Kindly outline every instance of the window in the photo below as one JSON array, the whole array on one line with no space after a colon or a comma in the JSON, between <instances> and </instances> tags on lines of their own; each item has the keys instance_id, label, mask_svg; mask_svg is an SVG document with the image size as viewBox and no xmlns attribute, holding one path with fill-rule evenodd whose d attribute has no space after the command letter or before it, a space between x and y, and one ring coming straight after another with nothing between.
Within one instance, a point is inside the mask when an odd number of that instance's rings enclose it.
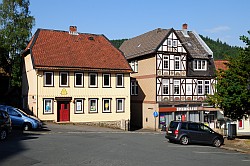
<instances>
[{"instance_id":1,"label":"window","mask_svg":"<svg viewBox=\"0 0 250 166\"><path fill-rule=\"evenodd\" d=\"M118 74L116 75L117 79L117 87L124 87L123 82L123 74Z\"/></svg>"},{"instance_id":2,"label":"window","mask_svg":"<svg viewBox=\"0 0 250 166\"><path fill-rule=\"evenodd\" d=\"M9 115L14 116L19 116L19 113L13 109L11 108L7 108L7 111Z\"/></svg>"},{"instance_id":3,"label":"window","mask_svg":"<svg viewBox=\"0 0 250 166\"><path fill-rule=\"evenodd\" d=\"M95 73L90 73L89 76L89 87L97 87L97 74Z\"/></svg>"},{"instance_id":4,"label":"window","mask_svg":"<svg viewBox=\"0 0 250 166\"><path fill-rule=\"evenodd\" d=\"M200 126L200 130L204 132L211 132L211 130L208 126L201 124Z\"/></svg>"},{"instance_id":5,"label":"window","mask_svg":"<svg viewBox=\"0 0 250 166\"><path fill-rule=\"evenodd\" d=\"M52 114L53 112L53 107L52 102L53 104L53 99L43 99L43 114Z\"/></svg>"},{"instance_id":6,"label":"window","mask_svg":"<svg viewBox=\"0 0 250 166\"><path fill-rule=\"evenodd\" d=\"M106 113L107 112L111 112L111 99L103 99L103 112Z\"/></svg>"},{"instance_id":7,"label":"window","mask_svg":"<svg viewBox=\"0 0 250 166\"><path fill-rule=\"evenodd\" d=\"M136 80L132 80L131 83L131 95L138 95L138 82Z\"/></svg>"},{"instance_id":8,"label":"window","mask_svg":"<svg viewBox=\"0 0 250 166\"><path fill-rule=\"evenodd\" d=\"M103 74L103 87L111 87L110 82L110 74Z\"/></svg>"},{"instance_id":9,"label":"window","mask_svg":"<svg viewBox=\"0 0 250 166\"><path fill-rule=\"evenodd\" d=\"M84 99L75 99L75 112L76 114L83 113L84 113Z\"/></svg>"},{"instance_id":10,"label":"window","mask_svg":"<svg viewBox=\"0 0 250 166\"><path fill-rule=\"evenodd\" d=\"M163 69L169 69L169 56L165 55L163 57Z\"/></svg>"},{"instance_id":11,"label":"window","mask_svg":"<svg viewBox=\"0 0 250 166\"><path fill-rule=\"evenodd\" d=\"M84 86L83 81L84 76L83 73L75 73L75 87L83 87Z\"/></svg>"},{"instance_id":12,"label":"window","mask_svg":"<svg viewBox=\"0 0 250 166\"><path fill-rule=\"evenodd\" d=\"M134 72L138 72L138 61L136 59L135 61L131 61L130 64L131 67Z\"/></svg>"},{"instance_id":13,"label":"window","mask_svg":"<svg viewBox=\"0 0 250 166\"><path fill-rule=\"evenodd\" d=\"M60 72L60 86L68 86L68 73L66 72Z\"/></svg>"},{"instance_id":14,"label":"window","mask_svg":"<svg viewBox=\"0 0 250 166\"><path fill-rule=\"evenodd\" d=\"M177 40L173 40L173 47L177 47Z\"/></svg>"},{"instance_id":15,"label":"window","mask_svg":"<svg viewBox=\"0 0 250 166\"><path fill-rule=\"evenodd\" d=\"M168 46L171 47L172 45L172 40L170 39L168 39Z\"/></svg>"},{"instance_id":16,"label":"window","mask_svg":"<svg viewBox=\"0 0 250 166\"><path fill-rule=\"evenodd\" d=\"M163 79L162 81L162 85L163 95L168 95L169 93L169 80L167 79Z\"/></svg>"},{"instance_id":17,"label":"window","mask_svg":"<svg viewBox=\"0 0 250 166\"><path fill-rule=\"evenodd\" d=\"M179 95L180 93L180 80L174 80L174 95Z\"/></svg>"},{"instance_id":18,"label":"window","mask_svg":"<svg viewBox=\"0 0 250 166\"><path fill-rule=\"evenodd\" d=\"M89 112L92 113L97 113L98 111L98 102L97 104L98 100L96 99L89 99Z\"/></svg>"},{"instance_id":19,"label":"window","mask_svg":"<svg viewBox=\"0 0 250 166\"><path fill-rule=\"evenodd\" d=\"M197 87L198 89L198 94L201 95L203 94L203 81L197 81L198 83Z\"/></svg>"},{"instance_id":20,"label":"window","mask_svg":"<svg viewBox=\"0 0 250 166\"><path fill-rule=\"evenodd\" d=\"M205 60L194 60L193 62L193 66L194 70L206 70L207 66L207 61Z\"/></svg>"},{"instance_id":21,"label":"window","mask_svg":"<svg viewBox=\"0 0 250 166\"><path fill-rule=\"evenodd\" d=\"M180 69L180 57L179 56L175 56L175 69L178 70Z\"/></svg>"},{"instance_id":22,"label":"window","mask_svg":"<svg viewBox=\"0 0 250 166\"><path fill-rule=\"evenodd\" d=\"M44 86L53 86L53 72L44 72Z\"/></svg>"},{"instance_id":23,"label":"window","mask_svg":"<svg viewBox=\"0 0 250 166\"><path fill-rule=\"evenodd\" d=\"M126 99L116 99L116 111L119 112L125 112L124 107L124 100Z\"/></svg>"},{"instance_id":24,"label":"window","mask_svg":"<svg viewBox=\"0 0 250 166\"><path fill-rule=\"evenodd\" d=\"M188 125L188 129L191 130L198 131L199 129L199 124L193 123L189 123Z\"/></svg>"},{"instance_id":25,"label":"window","mask_svg":"<svg viewBox=\"0 0 250 166\"><path fill-rule=\"evenodd\" d=\"M205 94L210 94L210 85L209 81L205 81Z\"/></svg>"}]
</instances>

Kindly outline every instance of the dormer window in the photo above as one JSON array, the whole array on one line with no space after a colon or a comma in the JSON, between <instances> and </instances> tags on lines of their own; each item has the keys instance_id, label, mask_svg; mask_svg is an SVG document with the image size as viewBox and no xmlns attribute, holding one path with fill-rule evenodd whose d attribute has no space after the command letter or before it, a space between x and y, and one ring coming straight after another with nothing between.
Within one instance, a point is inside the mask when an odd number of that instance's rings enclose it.
<instances>
[{"instance_id":1,"label":"dormer window","mask_svg":"<svg viewBox=\"0 0 250 166\"><path fill-rule=\"evenodd\" d=\"M193 63L193 69L196 70L207 70L207 61L205 60L194 60Z\"/></svg>"},{"instance_id":2,"label":"dormer window","mask_svg":"<svg viewBox=\"0 0 250 166\"><path fill-rule=\"evenodd\" d=\"M132 61L131 60L130 65L131 67L134 72L138 72L138 61L136 60Z\"/></svg>"}]
</instances>

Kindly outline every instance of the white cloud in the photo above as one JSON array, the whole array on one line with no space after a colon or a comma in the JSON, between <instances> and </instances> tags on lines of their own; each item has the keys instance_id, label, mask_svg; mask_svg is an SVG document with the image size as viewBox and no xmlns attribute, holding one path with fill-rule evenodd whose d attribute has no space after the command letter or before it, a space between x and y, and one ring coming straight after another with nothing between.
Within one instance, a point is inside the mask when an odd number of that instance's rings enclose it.
<instances>
[{"instance_id":1,"label":"white cloud","mask_svg":"<svg viewBox=\"0 0 250 166\"><path fill-rule=\"evenodd\" d=\"M206 29L205 31L211 33L216 33L224 31L227 31L231 29L230 27L226 26L217 26L219 27L215 27L210 29Z\"/></svg>"}]
</instances>

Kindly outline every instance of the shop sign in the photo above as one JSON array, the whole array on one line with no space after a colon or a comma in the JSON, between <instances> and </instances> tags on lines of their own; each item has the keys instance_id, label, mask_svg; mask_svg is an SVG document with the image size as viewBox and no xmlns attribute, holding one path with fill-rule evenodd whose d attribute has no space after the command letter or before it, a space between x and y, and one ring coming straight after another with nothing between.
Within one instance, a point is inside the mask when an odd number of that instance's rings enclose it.
<instances>
[{"instance_id":1,"label":"shop sign","mask_svg":"<svg viewBox=\"0 0 250 166\"><path fill-rule=\"evenodd\" d=\"M177 111L187 111L198 110L198 107L176 107L177 109Z\"/></svg>"}]
</instances>

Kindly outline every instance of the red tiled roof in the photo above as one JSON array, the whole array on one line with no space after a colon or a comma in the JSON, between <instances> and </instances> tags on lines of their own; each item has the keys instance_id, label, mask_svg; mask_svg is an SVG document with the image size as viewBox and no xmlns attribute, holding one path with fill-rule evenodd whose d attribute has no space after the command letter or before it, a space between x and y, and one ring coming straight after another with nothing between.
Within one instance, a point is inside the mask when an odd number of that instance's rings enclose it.
<instances>
[{"instance_id":1,"label":"red tiled roof","mask_svg":"<svg viewBox=\"0 0 250 166\"><path fill-rule=\"evenodd\" d=\"M216 69L217 70L222 69L223 70L227 70L228 68L226 64L229 62L226 60L216 60L214 61Z\"/></svg>"},{"instance_id":2,"label":"red tiled roof","mask_svg":"<svg viewBox=\"0 0 250 166\"><path fill-rule=\"evenodd\" d=\"M131 72L131 69L127 61L121 51L120 51L113 46L104 35L100 35L80 33L77 35L72 35L66 31L46 30L42 29L38 29L28 45L25 50L26 51L30 49L34 64L35 68L71 68L94 69L117 70L121 70Z\"/></svg>"}]
</instances>

